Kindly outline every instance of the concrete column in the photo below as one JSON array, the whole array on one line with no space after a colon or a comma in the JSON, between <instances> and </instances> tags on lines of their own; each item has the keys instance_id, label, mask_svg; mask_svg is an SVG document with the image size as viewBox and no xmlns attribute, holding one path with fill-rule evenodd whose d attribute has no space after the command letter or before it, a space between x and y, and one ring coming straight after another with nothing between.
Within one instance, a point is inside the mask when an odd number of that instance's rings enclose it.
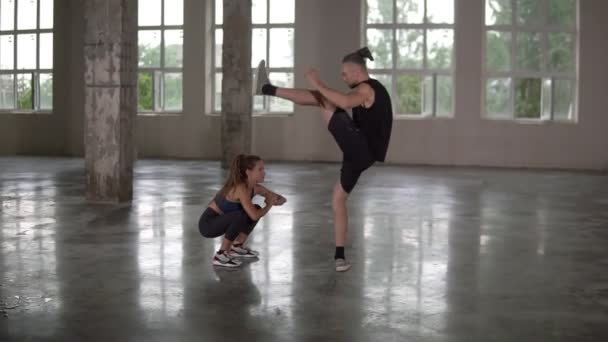
<instances>
[{"instance_id":1,"label":"concrete column","mask_svg":"<svg viewBox=\"0 0 608 342\"><path fill-rule=\"evenodd\" d=\"M222 168L228 168L233 158L240 153L250 153L251 149L252 121L252 84L251 61L251 0L223 0L223 20L224 24L223 35L222 66L223 70L222 93L222 115L221 128Z\"/></svg>"},{"instance_id":2,"label":"concrete column","mask_svg":"<svg viewBox=\"0 0 608 342\"><path fill-rule=\"evenodd\" d=\"M85 60L85 144L86 190L86 198L93 201L102 201L119 202L132 200L132 192L133 167L135 158L135 124L137 108L137 0L88 0L84 2L85 26L84 56Z\"/></svg>"}]
</instances>

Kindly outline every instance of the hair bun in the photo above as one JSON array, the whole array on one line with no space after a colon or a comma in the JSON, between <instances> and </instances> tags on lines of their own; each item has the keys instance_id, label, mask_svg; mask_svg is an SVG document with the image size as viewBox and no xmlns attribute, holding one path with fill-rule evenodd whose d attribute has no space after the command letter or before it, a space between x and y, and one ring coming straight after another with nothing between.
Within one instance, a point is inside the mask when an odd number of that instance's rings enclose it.
<instances>
[{"instance_id":1,"label":"hair bun","mask_svg":"<svg viewBox=\"0 0 608 342\"><path fill-rule=\"evenodd\" d=\"M373 55L372 57L371 51L367 48L369 47L364 47L356 51L357 54L363 58L366 58L372 61L374 60Z\"/></svg>"}]
</instances>

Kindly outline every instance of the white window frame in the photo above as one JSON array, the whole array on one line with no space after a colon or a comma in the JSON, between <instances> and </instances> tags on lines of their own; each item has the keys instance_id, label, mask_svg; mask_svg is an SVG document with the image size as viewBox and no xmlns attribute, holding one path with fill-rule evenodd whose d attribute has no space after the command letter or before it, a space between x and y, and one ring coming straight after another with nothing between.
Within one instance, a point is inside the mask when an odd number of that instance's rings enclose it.
<instances>
[{"instance_id":1,"label":"white window frame","mask_svg":"<svg viewBox=\"0 0 608 342\"><path fill-rule=\"evenodd\" d=\"M295 83L295 38L294 41L294 58L291 69L283 67L279 68L269 66L272 62L269 63L270 57L270 29L283 28L288 29L292 29L295 37L296 28L295 24L296 18L294 13L294 21L291 23L270 23L270 16L271 4L270 0L265 0L267 5L266 8L266 23L251 23L251 35L254 29L264 29L266 32L266 49L265 58L267 70L270 77L274 72L287 73L291 73ZM214 115L218 115L222 112L216 108L216 103L215 98L216 90L215 77L217 73L222 74L222 67L217 67L215 58L216 52L216 30L224 27L223 23L218 25L215 21L217 0L211 0L212 4L211 46L210 60L211 70L210 78L211 82L210 109L210 114ZM252 108L254 116L262 116L266 117L291 115L294 114L294 105L291 111L270 111L270 102L272 99L267 96L263 96L263 110L257 110ZM251 71L253 76L257 68L254 65ZM294 11L295 13L295 4L297 0L294 0ZM255 96L252 100L253 105L255 102ZM255 79L251 79L255 82Z\"/></svg>"},{"instance_id":2,"label":"white window frame","mask_svg":"<svg viewBox=\"0 0 608 342\"><path fill-rule=\"evenodd\" d=\"M18 30L18 10L19 0L14 0L14 25L13 30L0 31L0 36L13 36L13 69L8 70L0 70L0 75L13 75L13 85L14 107L10 108L0 109L0 112L21 113L47 113L49 114L53 112L54 100L50 108L40 108L41 103L40 96L40 74L50 74L53 80L53 91L54 89L54 64L52 69L40 69L40 34L51 33L53 38L53 51L55 38L54 29L55 25L54 14L53 17L53 28L47 29L40 29L40 1L36 0L36 8L37 14L36 29ZM32 69L19 69L17 56L18 50L18 41L17 37L23 34L36 34L36 68ZM18 109L18 103L19 95L17 91L18 87L18 76L22 74L28 74L32 76L32 103L34 108L30 109ZM53 1L53 12L55 8L55 1ZM54 90L51 96L54 97Z\"/></svg>"},{"instance_id":3,"label":"white window frame","mask_svg":"<svg viewBox=\"0 0 608 342\"><path fill-rule=\"evenodd\" d=\"M182 60L182 67L165 67L165 31L180 30L184 33L184 23L181 25L165 25L165 0L161 0L161 25L157 26L138 26L138 36L141 31L160 31L160 67L142 67L138 65L137 72L138 86L139 88L139 74L143 72L148 72L152 74L152 82L153 104L154 108L151 110L139 110L139 89L137 92L138 98L137 106L139 115L175 114L182 114L184 107L184 65ZM173 110L165 108L164 87L164 75L167 73L180 73L182 76L182 105L181 109ZM182 43L182 57L185 44L185 39ZM185 21L185 11L183 17ZM189 0L183 0L184 3Z\"/></svg>"},{"instance_id":4,"label":"white window frame","mask_svg":"<svg viewBox=\"0 0 608 342\"><path fill-rule=\"evenodd\" d=\"M483 63L482 72L482 101L481 106L482 118L489 120L508 120L526 122L548 121L571 122L578 122L578 91L579 87L578 74L579 32L578 28L579 22L579 0L576 1L575 25L570 28L544 23L540 25L521 24L517 23L517 0L511 0L511 24L486 25L486 0L483 2L483 30L482 59ZM548 61L548 33L565 33L572 34L574 38L573 64L574 72L556 72L545 70L538 71L526 70L519 70L517 66L517 35L521 33L536 33L541 34L542 44L542 52L541 69L544 69ZM538 118L518 118L515 113L516 79L541 79L541 111ZM487 34L490 30L511 33L511 71L496 71L488 70L487 63ZM493 117L486 111L487 79L510 79L510 113L492 113L499 117ZM555 80L565 80L572 81L574 85L572 104L572 117L568 119L554 118L555 96ZM543 107L545 96L550 96L550 104L549 115L543 114ZM546 19L549 9L547 0L536 0L543 2L542 7ZM545 82L550 82L550 94L546 94Z\"/></svg>"},{"instance_id":5,"label":"white window frame","mask_svg":"<svg viewBox=\"0 0 608 342\"><path fill-rule=\"evenodd\" d=\"M392 0L393 8L393 23L367 23L367 0L363 0L362 20L363 26L361 37L362 37L363 45L367 45L367 29L388 29L392 30L392 68L369 68L369 73L373 75L387 75L391 77L391 89L388 89L392 99L394 108L398 97L397 90L397 77L404 75L412 75L421 77L421 99L422 113L400 113L394 112L394 116L398 118L426 118L430 117L445 118L453 118L455 110L455 80L454 76L455 64L455 50L456 42L455 38L456 28L456 0L453 0L454 12L453 23L449 24L441 23L432 23L428 22L427 13L427 0L424 1L423 23L397 23L397 0ZM397 63L398 52L397 31L400 29L414 29L423 31L423 63L422 68L417 69L405 68L398 68ZM452 43L451 64L449 69L434 69L428 67L427 51L427 31L436 29L448 29L452 31ZM437 76L448 76L452 78L452 112L445 115L437 116ZM432 82L432 99L430 111L424 111L425 89L424 83L429 81Z\"/></svg>"}]
</instances>

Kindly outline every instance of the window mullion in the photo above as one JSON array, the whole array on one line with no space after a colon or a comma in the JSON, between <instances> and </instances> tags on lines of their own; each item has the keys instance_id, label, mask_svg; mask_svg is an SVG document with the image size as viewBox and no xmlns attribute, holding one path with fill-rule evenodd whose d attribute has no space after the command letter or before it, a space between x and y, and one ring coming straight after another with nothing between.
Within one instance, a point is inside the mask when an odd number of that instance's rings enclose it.
<instances>
[{"instance_id":1,"label":"window mullion","mask_svg":"<svg viewBox=\"0 0 608 342\"><path fill-rule=\"evenodd\" d=\"M32 88L33 90L33 104L34 110L40 110L41 104L40 106L41 101L40 92L40 74L41 73L37 72L33 74L32 78L34 83Z\"/></svg>"},{"instance_id":2,"label":"window mullion","mask_svg":"<svg viewBox=\"0 0 608 342\"><path fill-rule=\"evenodd\" d=\"M517 21L517 0L512 0L512 10L511 17L512 15L511 30L511 59L509 69L511 76L509 77L510 93L509 110L511 114L511 119L516 119L515 106L515 86L516 80L513 76L513 71L516 70L516 54L517 36L516 34L518 22Z\"/></svg>"},{"instance_id":3,"label":"window mullion","mask_svg":"<svg viewBox=\"0 0 608 342\"><path fill-rule=\"evenodd\" d=\"M270 70L270 0L265 0L266 2L266 24L264 28L265 29L266 37L266 62L268 70ZM265 96L264 99L263 107L266 111L270 111L270 98L267 96Z\"/></svg>"},{"instance_id":4,"label":"window mullion","mask_svg":"<svg viewBox=\"0 0 608 342\"><path fill-rule=\"evenodd\" d=\"M397 26L397 7L396 0L393 0L393 25L395 25L391 28L392 34L392 38L391 42L392 46L392 53L391 88L390 92L391 96L398 96L397 91L397 79L396 74L398 55L398 50L397 37L398 33L396 28Z\"/></svg>"}]
</instances>

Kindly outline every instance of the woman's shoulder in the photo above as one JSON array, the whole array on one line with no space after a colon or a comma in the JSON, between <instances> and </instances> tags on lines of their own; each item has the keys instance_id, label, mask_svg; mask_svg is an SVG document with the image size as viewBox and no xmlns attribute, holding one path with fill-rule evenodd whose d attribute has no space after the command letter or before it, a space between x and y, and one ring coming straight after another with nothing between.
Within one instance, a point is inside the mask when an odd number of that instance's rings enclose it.
<instances>
[{"instance_id":1,"label":"woman's shoulder","mask_svg":"<svg viewBox=\"0 0 608 342\"><path fill-rule=\"evenodd\" d=\"M245 184L238 184L232 189L231 194L235 197L239 198L239 197L248 195L249 190Z\"/></svg>"}]
</instances>

